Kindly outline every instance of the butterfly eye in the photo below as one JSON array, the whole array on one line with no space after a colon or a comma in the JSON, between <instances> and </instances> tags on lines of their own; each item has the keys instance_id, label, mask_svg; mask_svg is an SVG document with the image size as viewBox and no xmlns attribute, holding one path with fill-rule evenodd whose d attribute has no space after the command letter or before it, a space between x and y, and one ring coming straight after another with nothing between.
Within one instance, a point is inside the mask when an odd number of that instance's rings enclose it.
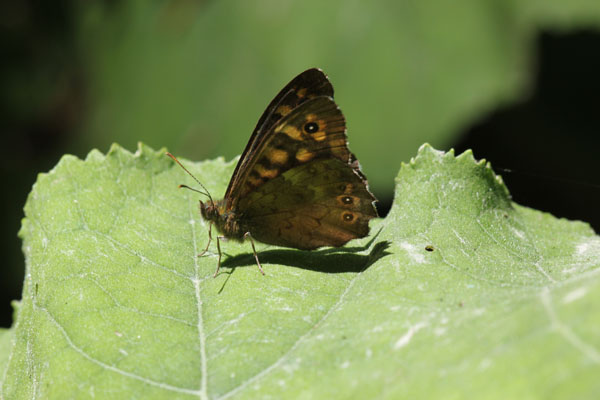
<instances>
[{"instance_id":1,"label":"butterfly eye","mask_svg":"<svg viewBox=\"0 0 600 400\"><path fill-rule=\"evenodd\" d=\"M350 222L354 219L354 215L351 213L347 213L343 214L343 217L344 221Z\"/></svg>"},{"instance_id":2,"label":"butterfly eye","mask_svg":"<svg viewBox=\"0 0 600 400\"><path fill-rule=\"evenodd\" d=\"M304 125L304 128L305 132L309 133L314 133L318 131L319 130L319 126L317 123L313 122L309 122Z\"/></svg>"}]
</instances>

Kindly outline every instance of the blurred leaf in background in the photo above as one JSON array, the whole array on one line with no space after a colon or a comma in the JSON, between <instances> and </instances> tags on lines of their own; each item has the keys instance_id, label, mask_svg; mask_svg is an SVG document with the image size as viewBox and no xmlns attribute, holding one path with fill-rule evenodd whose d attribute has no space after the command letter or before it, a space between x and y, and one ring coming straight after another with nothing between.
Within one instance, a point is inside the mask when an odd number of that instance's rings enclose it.
<instances>
[{"instance_id":1,"label":"blurred leaf in background","mask_svg":"<svg viewBox=\"0 0 600 400\"><path fill-rule=\"evenodd\" d=\"M496 108L526 97L532 91L536 37L543 28L566 32L580 27L597 28L600 24L600 3L596 1L464 1L460 2L418 1L255 1L100 1L80 2L63 0L46 4L26 0L1 7L2 50L7 56L1 70L2 127L10 150L2 165L3 183L10 189L3 200L3 253L8 266L3 309L10 316L9 298L19 298L23 259L16 236L26 195L38 172L50 169L65 151L83 157L92 147L105 151L113 141L133 150L139 140L157 148L166 146L176 154L197 160L223 155L228 159L240 154L256 122L267 103L288 80L308 67L320 67L328 74L336 90L336 100L347 117L350 144L361 161L374 193L385 203L391 202L393 179L402 160L407 160L424 141L444 149L452 146L468 126Z\"/></svg>"},{"instance_id":2,"label":"blurred leaf in background","mask_svg":"<svg viewBox=\"0 0 600 400\"><path fill-rule=\"evenodd\" d=\"M272 1L231 3L227 2L170 4L131 2L120 5L118 16L100 24L106 11L102 6L86 10L80 36L91 76L89 89L93 103L81 137L83 150L96 145L105 148L114 140L132 149L140 139L153 146L165 145L191 158L200 159L222 155L230 158L240 153L259 115L277 91L291 78L306 68L318 66L328 73L336 89L336 99L347 116L350 141L359 154L375 192L382 196L391 196L391 183L401 160L409 156L424 141L446 146L465 120L514 96L527 74L525 48L532 43L519 30L516 18L506 10L502 13L492 3L473 1L461 7L423 2L327 2L313 1L291 2ZM375 146L379 142L387 143L385 147Z\"/></svg>"}]
</instances>

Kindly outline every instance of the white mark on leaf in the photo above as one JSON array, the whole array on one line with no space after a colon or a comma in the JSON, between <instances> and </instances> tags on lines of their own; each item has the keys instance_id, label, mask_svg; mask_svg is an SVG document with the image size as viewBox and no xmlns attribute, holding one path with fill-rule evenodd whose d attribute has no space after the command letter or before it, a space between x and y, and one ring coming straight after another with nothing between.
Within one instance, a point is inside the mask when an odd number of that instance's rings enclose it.
<instances>
[{"instance_id":1,"label":"white mark on leaf","mask_svg":"<svg viewBox=\"0 0 600 400\"><path fill-rule=\"evenodd\" d=\"M436 336L440 336L444 335L447 331L447 328L443 327L438 327L434 329L434 333Z\"/></svg>"},{"instance_id":2,"label":"white mark on leaf","mask_svg":"<svg viewBox=\"0 0 600 400\"><path fill-rule=\"evenodd\" d=\"M600 240L596 237L591 238L587 238L583 241L577 245L576 244L575 251L577 256L592 257L596 258L596 257L600 252Z\"/></svg>"},{"instance_id":3,"label":"white mark on leaf","mask_svg":"<svg viewBox=\"0 0 600 400\"><path fill-rule=\"evenodd\" d=\"M525 234L521 231L513 227L511 227L512 232L518 237L521 239L523 239L525 236Z\"/></svg>"},{"instance_id":4,"label":"white mark on leaf","mask_svg":"<svg viewBox=\"0 0 600 400\"><path fill-rule=\"evenodd\" d=\"M478 308L474 310L473 311L474 316L480 316L484 314L485 312L485 308Z\"/></svg>"},{"instance_id":5,"label":"white mark on leaf","mask_svg":"<svg viewBox=\"0 0 600 400\"><path fill-rule=\"evenodd\" d=\"M406 333L397 340L394 346L394 350L397 350L407 345L411 340L414 335L415 334L421 329L427 325L423 322L420 322L410 327Z\"/></svg>"},{"instance_id":6,"label":"white mark on leaf","mask_svg":"<svg viewBox=\"0 0 600 400\"><path fill-rule=\"evenodd\" d=\"M301 359L300 358L296 358L296 359L291 360L291 362L282 366L283 370L290 374L294 373L294 372L300 368Z\"/></svg>"},{"instance_id":7,"label":"white mark on leaf","mask_svg":"<svg viewBox=\"0 0 600 400\"><path fill-rule=\"evenodd\" d=\"M492 361L488 358L484 358L480 363L478 367L481 371L488 369L492 364Z\"/></svg>"},{"instance_id":8,"label":"white mark on leaf","mask_svg":"<svg viewBox=\"0 0 600 400\"><path fill-rule=\"evenodd\" d=\"M452 229L452 231L459 240L463 245L467 245L467 243L465 239L454 229Z\"/></svg>"},{"instance_id":9,"label":"white mark on leaf","mask_svg":"<svg viewBox=\"0 0 600 400\"><path fill-rule=\"evenodd\" d=\"M566 294L563 298L562 303L567 304L577 300L583 297L587 293L587 289L582 287L580 287Z\"/></svg>"},{"instance_id":10,"label":"white mark on leaf","mask_svg":"<svg viewBox=\"0 0 600 400\"><path fill-rule=\"evenodd\" d=\"M413 245L409 243L405 242L404 242L399 246L405 250L406 250L409 256L414 262L419 263L424 263L425 259L423 254L421 254L417 248Z\"/></svg>"},{"instance_id":11,"label":"white mark on leaf","mask_svg":"<svg viewBox=\"0 0 600 400\"><path fill-rule=\"evenodd\" d=\"M589 248L589 244L587 243L582 243L578 245L577 245L576 249L578 254L580 255L586 252Z\"/></svg>"}]
</instances>

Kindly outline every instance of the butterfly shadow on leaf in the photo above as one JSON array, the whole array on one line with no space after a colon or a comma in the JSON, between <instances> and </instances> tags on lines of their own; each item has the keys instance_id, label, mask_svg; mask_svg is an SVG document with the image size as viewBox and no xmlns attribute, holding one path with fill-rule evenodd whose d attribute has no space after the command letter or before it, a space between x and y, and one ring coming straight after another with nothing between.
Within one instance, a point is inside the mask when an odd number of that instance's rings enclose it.
<instances>
[{"instance_id":1,"label":"butterfly shadow on leaf","mask_svg":"<svg viewBox=\"0 0 600 400\"><path fill-rule=\"evenodd\" d=\"M381 230L363 246L359 246L336 248L328 248L321 250L308 251L285 249L265 250L258 252L259 259L263 265L276 264L308 270L330 273L359 272L364 271L381 258L391 254L385 250L390 246L390 241L380 241L374 244ZM222 273L232 274L237 267L256 267L256 263L252 252L229 257L222 263L222 268L229 268L230 272L224 271ZM356 254L365 251L371 247L369 254Z\"/></svg>"}]
</instances>

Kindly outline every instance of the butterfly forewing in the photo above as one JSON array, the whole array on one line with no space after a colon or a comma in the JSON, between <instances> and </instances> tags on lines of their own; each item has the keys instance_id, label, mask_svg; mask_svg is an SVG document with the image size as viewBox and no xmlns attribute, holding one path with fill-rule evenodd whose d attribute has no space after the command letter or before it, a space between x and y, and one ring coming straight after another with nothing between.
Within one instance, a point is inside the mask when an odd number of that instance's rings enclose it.
<instances>
[{"instance_id":1,"label":"butterfly forewing","mask_svg":"<svg viewBox=\"0 0 600 400\"><path fill-rule=\"evenodd\" d=\"M325 96L332 97L334 92L331 84L324 73L319 68L313 68L303 72L297 76L282 89L269 104L261 116L235 169L225 194L225 199L230 199L235 196L234 193L245 176L244 172L259 147L272 130L273 125L303 103L317 96Z\"/></svg>"},{"instance_id":2,"label":"butterfly forewing","mask_svg":"<svg viewBox=\"0 0 600 400\"><path fill-rule=\"evenodd\" d=\"M238 201L246 195L267 182L279 176L286 171L315 160L335 158L347 164L352 157L346 145L345 122L343 115L331 97L316 97L299 106L275 125L267 135L244 170L240 172L240 184L233 189L228 203L233 208L238 208Z\"/></svg>"},{"instance_id":3,"label":"butterfly forewing","mask_svg":"<svg viewBox=\"0 0 600 400\"><path fill-rule=\"evenodd\" d=\"M333 97L334 92L331 84L324 73L319 69L313 68L303 72L297 76L282 89L269 104L259 120L253 132L253 135L258 132L266 132L280 119L305 101L318 96L322 96Z\"/></svg>"}]
</instances>

